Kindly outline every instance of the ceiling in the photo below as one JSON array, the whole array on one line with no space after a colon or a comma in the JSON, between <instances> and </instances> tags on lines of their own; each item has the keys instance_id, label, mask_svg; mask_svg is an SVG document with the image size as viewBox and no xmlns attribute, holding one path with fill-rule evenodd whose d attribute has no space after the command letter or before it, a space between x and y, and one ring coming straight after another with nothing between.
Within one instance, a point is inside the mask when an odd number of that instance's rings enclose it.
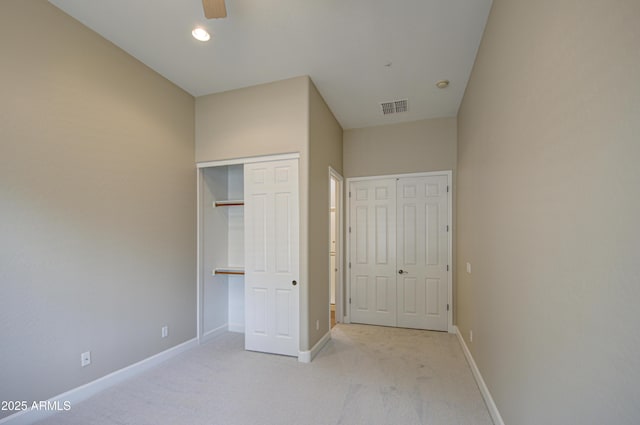
<instances>
[{"instance_id":1,"label":"ceiling","mask_svg":"<svg viewBox=\"0 0 640 425\"><path fill-rule=\"evenodd\" d=\"M55 5L196 97L302 75L309 75L344 129L456 115L472 68L491 5L491 0L227 0L228 18L209 20L204 18L201 0L49 0ZM408 112L383 116L379 103L408 98ZM196 26L204 26L211 34L211 40L204 43L191 38L191 30ZM451 80L448 89L438 89L434 84L442 79Z\"/></svg>"}]
</instances>

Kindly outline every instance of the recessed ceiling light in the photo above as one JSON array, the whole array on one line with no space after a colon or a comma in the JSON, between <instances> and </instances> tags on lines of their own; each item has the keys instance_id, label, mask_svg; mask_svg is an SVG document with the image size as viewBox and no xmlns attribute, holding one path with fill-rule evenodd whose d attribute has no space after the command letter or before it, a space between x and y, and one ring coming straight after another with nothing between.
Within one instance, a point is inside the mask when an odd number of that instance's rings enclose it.
<instances>
[{"instance_id":1,"label":"recessed ceiling light","mask_svg":"<svg viewBox=\"0 0 640 425\"><path fill-rule=\"evenodd\" d=\"M449 80L441 80L437 82L436 81L436 86L441 89L443 89L448 87L450 83Z\"/></svg>"},{"instance_id":2,"label":"recessed ceiling light","mask_svg":"<svg viewBox=\"0 0 640 425\"><path fill-rule=\"evenodd\" d=\"M210 35L204 28L200 27L195 27L197 28L193 29L192 34L194 38L200 41L207 41L210 39Z\"/></svg>"}]
</instances>

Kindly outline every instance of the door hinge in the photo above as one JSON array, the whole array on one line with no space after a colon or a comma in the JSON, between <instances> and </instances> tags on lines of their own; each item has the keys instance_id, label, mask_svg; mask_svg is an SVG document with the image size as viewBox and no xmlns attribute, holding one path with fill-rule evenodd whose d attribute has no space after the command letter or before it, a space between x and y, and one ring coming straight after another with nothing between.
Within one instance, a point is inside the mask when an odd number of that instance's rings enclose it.
<instances>
[{"instance_id":1,"label":"door hinge","mask_svg":"<svg viewBox=\"0 0 640 425\"><path fill-rule=\"evenodd\" d=\"M349 262L348 265L349 268L351 268L351 262Z\"/></svg>"},{"instance_id":2,"label":"door hinge","mask_svg":"<svg viewBox=\"0 0 640 425\"><path fill-rule=\"evenodd\" d=\"M348 232L351 233L351 226L349 226Z\"/></svg>"},{"instance_id":3,"label":"door hinge","mask_svg":"<svg viewBox=\"0 0 640 425\"><path fill-rule=\"evenodd\" d=\"M449 191L449 187L447 184L446 189L447 194Z\"/></svg>"},{"instance_id":4,"label":"door hinge","mask_svg":"<svg viewBox=\"0 0 640 425\"><path fill-rule=\"evenodd\" d=\"M349 298L349 304L351 304L351 298Z\"/></svg>"},{"instance_id":5,"label":"door hinge","mask_svg":"<svg viewBox=\"0 0 640 425\"><path fill-rule=\"evenodd\" d=\"M447 265L446 268L447 271L449 271L449 265Z\"/></svg>"},{"instance_id":6,"label":"door hinge","mask_svg":"<svg viewBox=\"0 0 640 425\"><path fill-rule=\"evenodd\" d=\"M447 306L447 311L449 311L450 307L448 303Z\"/></svg>"},{"instance_id":7,"label":"door hinge","mask_svg":"<svg viewBox=\"0 0 640 425\"><path fill-rule=\"evenodd\" d=\"M446 231L449 232L449 225L446 225Z\"/></svg>"},{"instance_id":8,"label":"door hinge","mask_svg":"<svg viewBox=\"0 0 640 425\"><path fill-rule=\"evenodd\" d=\"M350 199L351 197L351 191L349 191L348 196Z\"/></svg>"}]
</instances>

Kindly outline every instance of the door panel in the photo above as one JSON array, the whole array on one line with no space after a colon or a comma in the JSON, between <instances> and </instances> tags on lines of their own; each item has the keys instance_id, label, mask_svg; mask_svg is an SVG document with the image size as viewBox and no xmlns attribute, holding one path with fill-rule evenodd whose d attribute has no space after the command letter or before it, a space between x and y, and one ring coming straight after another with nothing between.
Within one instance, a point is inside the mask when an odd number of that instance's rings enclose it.
<instances>
[{"instance_id":1,"label":"door panel","mask_svg":"<svg viewBox=\"0 0 640 425\"><path fill-rule=\"evenodd\" d=\"M247 210L252 221L252 228L250 245L251 247L249 258L252 262L254 271L259 272L266 272L268 246L267 245L267 230L266 215L267 202L266 195L262 194L254 194L250 200L251 208Z\"/></svg>"},{"instance_id":2,"label":"door panel","mask_svg":"<svg viewBox=\"0 0 640 425\"><path fill-rule=\"evenodd\" d=\"M373 181L363 181L352 183L350 189L352 195L350 211L351 233L350 257L352 261L350 273L354 288L352 292L351 322L391 326L396 326L396 272L395 268L396 258L395 248L396 230L396 179L382 179Z\"/></svg>"},{"instance_id":3,"label":"door panel","mask_svg":"<svg viewBox=\"0 0 640 425\"><path fill-rule=\"evenodd\" d=\"M440 245L442 241L440 236L440 232L442 225L440 215L440 205L436 203L426 203L426 214L425 218L426 228L426 249L425 253L426 257L425 263L429 266L437 266L440 262Z\"/></svg>"},{"instance_id":4,"label":"door panel","mask_svg":"<svg viewBox=\"0 0 640 425\"><path fill-rule=\"evenodd\" d=\"M415 233L418 228L417 219L417 208L415 204L411 204L409 205L404 205L402 209L403 210L402 219L403 226L402 227L403 231L400 235L402 244L403 244L402 249L404 264L407 265L417 265L417 256L416 235Z\"/></svg>"},{"instance_id":5,"label":"door panel","mask_svg":"<svg viewBox=\"0 0 640 425\"><path fill-rule=\"evenodd\" d=\"M290 321L290 316L288 313L291 309L291 304L292 290L286 290L278 289L276 292L276 307L275 311L276 317L276 335L283 337L292 337L291 328L292 330L292 325Z\"/></svg>"},{"instance_id":6,"label":"door panel","mask_svg":"<svg viewBox=\"0 0 640 425\"><path fill-rule=\"evenodd\" d=\"M402 308L401 313L406 314L417 314L417 303L416 301L419 296L418 291L418 286L415 278L406 278L406 277L401 279L404 286L403 297L402 301L405 303L400 307Z\"/></svg>"},{"instance_id":7,"label":"door panel","mask_svg":"<svg viewBox=\"0 0 640 425\"><path fill-rule=\"evenodd\" d=\"M248 309L252 310L253 314L253 318L252 322L253 326L252 330L255 334L266 335L267 333L266 327L267 319L266 315L268 310L267 305L267 289L255 286L252 289L253 295L252 293L253 302Z\"/></svg>"},{"instance_id":8,"label":"door panel","mask_svg":"<svg viewBox=\"0 0 640 425\"><path fill-rule=\"evenodd\" d=\"M404 272L398 276L398 300L402 304L398 306L398 326L423 329L440 330L448 330L447 300L448 274L447 268L448 248L447 221L448 213L447 176L429 176L427 177L404 178L398 179L398 208L400 219L398 223L398 269Z\"/></svg>"},{"instance_id":9,"label":"door panel","mask_svg":"<svg viewBox=\"0 0 640 425\"><path fill-rule=\"evenodd\" d=\"M368 265L368 206L357 206L355 214L356 220L354 228L355 228L355 234L354 232L355 242L354 246L356 247L355 260L356 264L363 265Z\"/></svg>"},{"instance_id":10,"label":"door panel","mask_svg":"<svg viewBox=\"0 0 640 425\"><path fill-rule=\"evenodd\" d=\"M368 281L369 281L369 276L363 275L355 276L355 283L356 289L354 293L354 304L357 311L366 311L368 306L368 289L370 285Z\"/></svg>"},{"instance_id":11,"label":"door panel","mask_svg":"<svg viewBox=\"0 0 640 425\"><path fill-rule=\"evenodd\" d=\"M290 214L291 210L290 193L275 193L275 251L276 259L275 270L279 273L291 273L291 268L291 230L290 226L291 220Z\"/></svg>"},{"instance_id":12,"label":"door panel","mask_svg":"<svg viewBox=\"0 0 640 425\"><path fill-rule=\"evenodd\" d=\"M388 213L389 207L385 206L376 206L375 211L375 224L376 256L376 264L381 265L388 264L389 250L389 239L388 241L389 226Z\"/></svg>"},{"instance_id":13,"label":"door panel","mask_svg":"<svg viewBox=\"0 0 640 425\"><path fill-rule=\"evenodd\" d=\"M298 167L298 160L286 160L257 163L252 163L244 165L245 197L245 245L246 249L245 270L245 300L246 310L245 349L250 350L295 356L299 355L299 286L291 283L299 280Z\"/></svg>"},{"instance_id":14,"label":"door panel","mask_svg":"<svg viewBox=\"0 0 640 425\"><path fill-rule=\"evenodd\" d=\"M441 312L439 300L440 300L440 296L441 279L431 279L427 278L426 280L427 296L426 294L427 303L426 314L430 316L438 316Z\"/></svg>"}]
</instances>

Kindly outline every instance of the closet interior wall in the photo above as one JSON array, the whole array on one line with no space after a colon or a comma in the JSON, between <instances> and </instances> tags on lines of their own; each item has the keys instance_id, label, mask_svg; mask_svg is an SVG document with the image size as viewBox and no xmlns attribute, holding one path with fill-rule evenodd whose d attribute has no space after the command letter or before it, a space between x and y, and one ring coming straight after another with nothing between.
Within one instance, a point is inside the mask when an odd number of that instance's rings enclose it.
<instances>
[{"instance_id":1,"label":"closet interior wall","mask_svg":"<svg viewBox=\"0 0 640 425\"><path fill-rule=\"evenodd\" d=\"M244 276L238 275L216 274L214 270L222 268L244 268L244 208L240 206L215 206L216 202L232 200L243 200L243 164L203 168L202 219L203 236L202 253L203 298L202 302L203 316L203 338L218 331L226 330L244 333Z\"/></svg>"}]
</instances>

